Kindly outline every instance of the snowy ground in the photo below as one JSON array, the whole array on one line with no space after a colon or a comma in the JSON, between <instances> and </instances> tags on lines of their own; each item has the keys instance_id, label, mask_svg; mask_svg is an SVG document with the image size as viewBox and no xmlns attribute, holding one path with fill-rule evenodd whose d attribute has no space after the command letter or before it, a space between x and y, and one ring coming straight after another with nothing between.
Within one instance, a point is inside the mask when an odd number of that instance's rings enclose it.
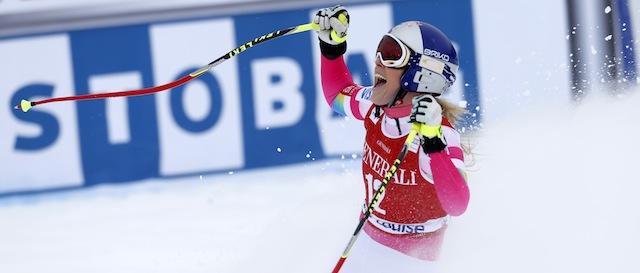
<instances>
[{"instance_id":1,"label":"snowy ground","mask_svg":"<svg viewBox=\"0 0 640 273\"><path fill-rule=\"evenodd\" d=\"M336 159L286 167L229 174L145 182L133 185L102 186L86 190L27 197L0 198L0 272L330 272L356 226L363 191L359 174L359 161L350 159ZM638 272L640 216L640 180L636 172L640 150L640 130L637 119L640 114L640 95L619 99L605 98L591 99L579 107L543 107L523 109L522 113L496 124L474 139L476 163L469 170L472 198L468 213L454 219L448 231L442 255L442 272Z\"/></svg>"}]
</instances>

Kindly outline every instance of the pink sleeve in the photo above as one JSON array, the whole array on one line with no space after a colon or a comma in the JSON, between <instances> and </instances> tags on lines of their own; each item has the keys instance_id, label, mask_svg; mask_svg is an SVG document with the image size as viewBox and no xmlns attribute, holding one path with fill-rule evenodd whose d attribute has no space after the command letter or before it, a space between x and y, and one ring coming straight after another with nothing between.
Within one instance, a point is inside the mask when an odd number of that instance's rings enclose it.
<instances>
[{"instance_id":1,"label":"pink sleeve","mask_svg":"<svg viewBox=\"0 0 640 273\"><path fill-rule=\"evenodd\" d=\"M321 55L321 79L324 96L327 102L332 108L333 110L342 115L354 117L357 119L362 120L364 115L361 113L356 95L362 88L362 87L354 83L353 79L344 61L343 55L337 58L338 59L330 60Z\"/></svg>"},{"instance_id":2,"label":"pink sleeve","mask_svg":"<svg viewBox=\"0 0 640 273\"><path fill-rule=\"evenodd\" d=\"M448 154L450 159L454 165L458 170L466 183L467 179L466 172L466 168L464 162L464 152L462 148L460 136L458 132L451 126L443 126L443 135L446 140L447 144L446 150Z\"/></svg>"},{"instance_id":3,"label":"pink sleeve","mask_svg":"<svg viewBox=\"0 0 640 273\"><path fill-rule=\"evenodd\" d=\"M338 94L347 87L351 85L355 85L352 76L348 70L342 56L334 60L330 60L323 56L321 56L321 77L323 92L328 104L331 105Z\"/></svg>"},{"instance_id":4,"label":"pink sleeve","mask_svg":"<svg viewBox=\"0 0 640 273\"><path fill-rule=\"evenodd\" d=\"M443 125L443 134L447 144L447 152L452 160L457 160L462 163L464 162L464 153L462 147L459 133L450 125L447 126ZM461 164L456 164L457 166ZM464 164L461 165L464 166Z\"/></svg>"},{"instance_id":5,"label":"pink sleeve","mask_svg":"<svg viewBox=\"0 0 640 273\"><path fill-rule=\"evenodd\" d=\"M445 150L449 158L453 164L458 170L466 182L466 167L464 163L464 152L462 148L460 137L459 133L450 125L444 125L444 121L443 123L442 130L444 139L446 140L447 145ZM425 153L421 153L420 158L420 167L423 173L427 173L431 172L431 169L429 155ZM448 120L446 123L448 124Z\"/></svg>"}]
</instances>

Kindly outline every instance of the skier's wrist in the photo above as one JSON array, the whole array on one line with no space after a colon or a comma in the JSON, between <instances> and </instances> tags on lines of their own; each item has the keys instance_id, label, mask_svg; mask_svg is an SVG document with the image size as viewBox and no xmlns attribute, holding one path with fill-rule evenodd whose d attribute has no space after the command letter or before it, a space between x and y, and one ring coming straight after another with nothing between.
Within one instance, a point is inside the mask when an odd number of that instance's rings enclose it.
<instances>
[{"instance_id":1,"label":"skier's wrist","mask_svg":"<svg viewBox=\"0 0 640 273\"><path fill-rule=\"evenodd\" d=\"M422 142L422 147L424 152L428 154L431 153L439 152L445 149L446 147L446 143L444 142L442 138L435 136L430 138L426 137L423 137Z\"/></svg>"},{"instance_id":2,"label":"skier's wrist","mask_svg":"<svg viewBox=\"0 0 640 273\"><path fill-rule=\"evenodd\" d=\"M326 58L330 60L332 60L336 59L341 56L346 52L347 48L346 42L341 43L337 45L332 45L321 40L319 40L321 53Z\"/></svg>"}]
</instances>

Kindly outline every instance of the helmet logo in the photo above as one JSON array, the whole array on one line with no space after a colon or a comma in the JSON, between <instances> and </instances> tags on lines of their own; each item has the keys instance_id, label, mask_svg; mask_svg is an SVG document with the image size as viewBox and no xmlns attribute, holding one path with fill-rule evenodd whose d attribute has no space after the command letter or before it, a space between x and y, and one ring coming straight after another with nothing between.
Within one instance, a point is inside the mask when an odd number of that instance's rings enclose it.
<instances>
[{"instance_id":1,"label":"helmet logo","mask_svg":"<svg viewBox=\"0 0 640 273\"><path fill-rule=\"evenodd\" d=\"M446 54L444 54L438 51L425 48L423 54L428 56L433 57L449 62L450 58L450 56Z\"/></svg>"}]
</instances>

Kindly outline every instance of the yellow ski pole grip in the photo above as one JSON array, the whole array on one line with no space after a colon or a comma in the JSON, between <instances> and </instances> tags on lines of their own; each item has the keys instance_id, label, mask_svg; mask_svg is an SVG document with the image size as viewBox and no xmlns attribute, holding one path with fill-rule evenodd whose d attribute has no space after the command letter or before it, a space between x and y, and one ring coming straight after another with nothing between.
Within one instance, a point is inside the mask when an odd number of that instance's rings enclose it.
<instances>
[{"instance_id":1,"label":"yellow ski pole grip","mask_svg":"<svg viewBox=\"0 0 640 273\"><path fill-rule=\"evenodd\" d=\"M339 36L335 30L332 30L331 34L331 38L335 41L341 43L345 42L347 37L346 33L343 37L341 37ZM344 24L346 25L348 22L346 17L343 12L338 15L338 20Z\"/></svg>"},{"instance_id":2,"label":"yellow ski pole grip","mask_svg":"<svg viewBox=\"0 0 640 273\"><path fill-rule=\"evenodd\" d=\"M340 43L341 43L347 40L346 39L347 35L343 36L345 37L340 37L335 30L332 30L330 35L333 40ZM338 18L343 24L347 24L348 22L346 17L343 12L342 14L339 14ZM320 29L320 26L316 23L311 23L313 29L318 30Z\"/></svg>"}]
</instances>

